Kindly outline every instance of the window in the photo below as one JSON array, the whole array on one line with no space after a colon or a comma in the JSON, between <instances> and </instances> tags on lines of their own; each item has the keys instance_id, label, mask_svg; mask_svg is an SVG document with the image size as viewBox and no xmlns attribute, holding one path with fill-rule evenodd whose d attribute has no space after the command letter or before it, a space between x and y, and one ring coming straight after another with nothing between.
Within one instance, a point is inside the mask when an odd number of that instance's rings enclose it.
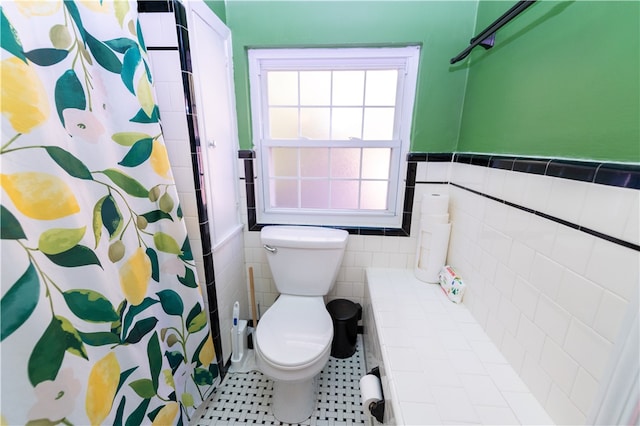
<instances>
[{"instance_id":1,"label":"window","mask_svg":"<svg viewBox=\"0 0 640 426\"><path fill-rule=\"evenodd\" d=\"M254 147L258 161L257 202L258 221L262 223L288 223L345 226L399 227L402 221L403 178L405 171L416 84L419 46L396 48L276 49L249 49L250 86Z\"/></svg>"}]
</instances>

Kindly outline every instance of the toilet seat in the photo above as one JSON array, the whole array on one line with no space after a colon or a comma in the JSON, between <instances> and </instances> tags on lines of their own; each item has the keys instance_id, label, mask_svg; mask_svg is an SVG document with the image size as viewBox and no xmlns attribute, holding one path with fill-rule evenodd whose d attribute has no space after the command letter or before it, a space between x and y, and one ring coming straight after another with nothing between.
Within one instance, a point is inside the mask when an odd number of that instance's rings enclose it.
<instances>
[{"instance_id":1,"label":"toilet seat","mask_svg":"<svg viewBox=\"0 0 640 426\"><path fill-rule=\"evenodd\" d=\"M257 346L263 359L274 367L283 370L302 369L315 362L324 355L333 338L333 324L322 297L317 297L281 295L261 318L255 333Z\"/></svg>"}]
</instances>

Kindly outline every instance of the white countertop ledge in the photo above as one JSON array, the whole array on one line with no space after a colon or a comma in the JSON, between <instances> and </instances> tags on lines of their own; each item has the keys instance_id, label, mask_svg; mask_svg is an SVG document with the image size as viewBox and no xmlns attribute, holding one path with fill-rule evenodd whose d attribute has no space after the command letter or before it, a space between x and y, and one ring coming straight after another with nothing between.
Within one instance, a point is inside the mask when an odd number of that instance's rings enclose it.
<instances>
[{"instance_id":1,"label":"white countertop ledge","mask_svg":"<svg viewBox=\"0 0 640 426\"><path fill-rule=\"evenodd\" d=\"M415 278L413 271L408 269L366 268L366 283L370 302L383 363L381 367L383 389L386 401L391 403L395 423L408 425L445 424L501 424L548 425L554 423L464 304L456 304L450 301L438 285L425 283ZM364 324L366 333L371 324Z\"/></svg>"}]
</instances>

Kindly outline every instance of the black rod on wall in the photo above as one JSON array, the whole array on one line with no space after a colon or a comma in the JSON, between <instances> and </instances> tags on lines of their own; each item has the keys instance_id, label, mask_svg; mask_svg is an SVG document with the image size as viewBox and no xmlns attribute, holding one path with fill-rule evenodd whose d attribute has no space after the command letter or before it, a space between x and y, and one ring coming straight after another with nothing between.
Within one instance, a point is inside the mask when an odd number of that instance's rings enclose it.
<instances>
[{"instance_id":1,"label":"black rod on wall","mask_svg":"<svg viewBox=\"0 0 640 426\"><path fill-rule=\"evenodd\" d=\"M454 64L466 58L475 47L479 45L487 49L493 47L495 39L495 33L501 28L538 0L521 0L476 36L471 39L469 46L456 56L450 60L450 64Z\"/></svg>"}]
</instances>

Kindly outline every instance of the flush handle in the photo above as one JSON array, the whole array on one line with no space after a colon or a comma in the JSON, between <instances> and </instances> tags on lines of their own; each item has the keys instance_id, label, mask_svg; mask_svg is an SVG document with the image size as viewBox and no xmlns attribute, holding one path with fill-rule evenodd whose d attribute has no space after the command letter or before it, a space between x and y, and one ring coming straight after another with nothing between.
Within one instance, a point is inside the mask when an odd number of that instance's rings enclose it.
<instances>
[{"instance_id":1,"label":"flush handle","mask_svg":"<svg viewBox=\"0 0 640 426\"><path fill-rule=\"evenodd\" d=\"M277 248L269 246L270 245L265 244L264 243L263 248L269 252L274 254L277 253Z\"/></svg>"}]
</instances>

